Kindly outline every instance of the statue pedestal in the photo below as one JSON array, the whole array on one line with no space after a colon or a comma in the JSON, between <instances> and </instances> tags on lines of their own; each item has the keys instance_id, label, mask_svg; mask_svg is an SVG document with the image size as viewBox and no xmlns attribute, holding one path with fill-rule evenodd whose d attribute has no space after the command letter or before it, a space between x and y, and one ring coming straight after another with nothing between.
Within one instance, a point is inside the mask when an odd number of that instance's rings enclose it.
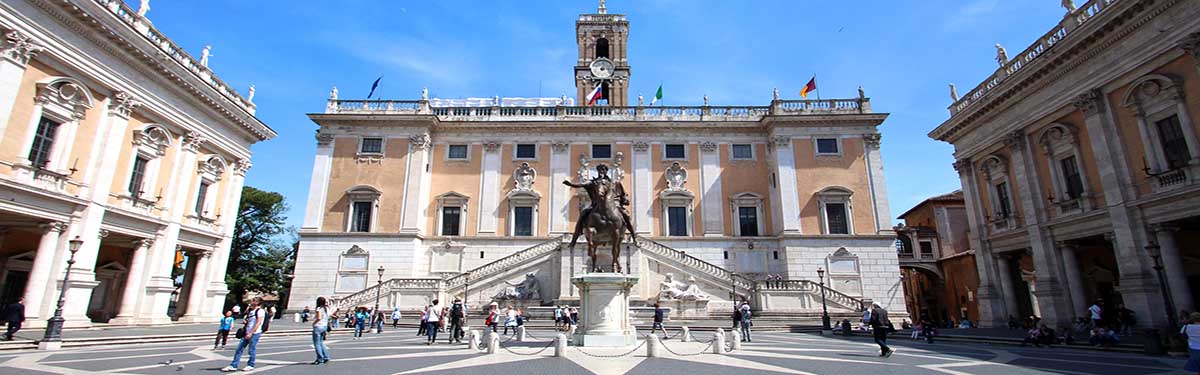
<instances>
[{"instance_id":1,"label":"statue pedestal","mask_svg":"<svg viewBox=\"0 0 1200 375\"><path fill-rule=\"evenodd\" d=\"M629 296L631 289L637 283L638 277L614 273L592 273L571 278L572 283L580 290L581 308L579 314L579 326L574 336L574 345L589 347L621 347L635 345L637 338L629 312Z\"/></svg>"},{"instance_id":2,"label":"statue pedestal","mask_svg":"<svg viewBox=\"0 0 1200 375\"><path fill-rule=\"evenodd\" d=\"M658 302L661 307L670 308L672 318L708 318L708 300L659 300Z\"/></svg>"}]
</instances>

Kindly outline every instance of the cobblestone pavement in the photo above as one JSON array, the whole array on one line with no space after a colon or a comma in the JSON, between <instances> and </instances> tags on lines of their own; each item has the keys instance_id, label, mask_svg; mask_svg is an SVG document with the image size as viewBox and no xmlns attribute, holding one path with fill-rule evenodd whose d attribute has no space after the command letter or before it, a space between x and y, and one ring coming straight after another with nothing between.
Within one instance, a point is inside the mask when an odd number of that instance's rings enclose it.
<instances>
[{"instance_id":1,"label":"cobblestone pavement","mask_svg":"<svg viewBox=\"0 0 1200 375\"><path fill-rule=\"evenodd\" d=\"M931 344L903 339L891 339L896 354L888 358L878 357L877 347L865 338L827 338L815 335L787 333L753 334L754 342L743 344L741 349L725 355L713 355L704 343L667 340L659 358L646 358L644 346L624 356L630 349L567 348L566 358L553 358L552 332L530 331L531 342L506 341L493 356L459 345L446 345L444 337L437 345L425 346L424 339L406 330L367 335L358 342L341 333L328 340L332 362L317 367L309 364L314 357L309 337L264 337L259 346L257 372L280 374L351 373L356 375L375 374L651 374L655 375L744 374L1038 374L1044 373L1133 375L1182 373L1183 359L1056 348L1026 348L969 344ZM201 342L131 345L75 349L52 352L31 351L0 353L0 374L70 374L113 373L136 374L215 374L230 361L234 347L216 351ZM712 334L696 333L697 338L706 339Z\"/></svg>"}]
</instances>

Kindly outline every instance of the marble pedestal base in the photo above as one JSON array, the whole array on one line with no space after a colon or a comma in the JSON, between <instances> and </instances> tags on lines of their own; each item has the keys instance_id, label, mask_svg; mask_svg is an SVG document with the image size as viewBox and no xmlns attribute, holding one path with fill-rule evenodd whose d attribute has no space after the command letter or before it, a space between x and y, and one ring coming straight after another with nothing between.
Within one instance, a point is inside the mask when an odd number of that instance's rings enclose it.
<instances>
[{"instance_id":1,"label":"marble pedestal base","mask_svg":"<svg viewBox=\"0 0 1200 375\"><path fill-rule=\"evenodd\" d=\"M671 317L676 318L708 318L709 314L708 308L709 300L658 300L660 307L669 308L671 313Z\"/></svg>"},{"instance_id":2,"label":"marble pedestal base","mask_svg":"<svg viewBox=\"0 0 1200 375\"><path fill-rule=\"evenodd\" d=\"M629 313L629 296L631 289L637 283L638 277L614 273L592 273L574 277L570 280L580 291L581 310L579 314L580 322L573 338L573 344L577 346L594 347L620 347L636 345L637 337Z\"/></svg>"}]
</instances>

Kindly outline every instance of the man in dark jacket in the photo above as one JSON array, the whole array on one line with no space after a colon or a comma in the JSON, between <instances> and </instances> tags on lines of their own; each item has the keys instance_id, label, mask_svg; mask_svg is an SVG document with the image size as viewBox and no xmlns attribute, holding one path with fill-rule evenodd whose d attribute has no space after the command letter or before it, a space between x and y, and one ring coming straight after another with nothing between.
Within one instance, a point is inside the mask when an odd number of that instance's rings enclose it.
<instances>
[{"instance_id":1,"label":"man in dark jacket","mask_svg":"<svg viewBox=\"0 0 1200 375\"><path fill-rule=\"evenodd\" d=\"M4 336L4 341L11 341L15 333L20 330L22 324L25 319L25 307L23 304L24 300L22 296L15 302L7 305L3 312L4 321L7 322L7 330Z\"/></svg>"},{"instance_id":2,"label":"man in dark jacket","mask_svg":"<svg viewBox=\"0 0 1200 375\"><path fill-rule=\"evenodd\" d=\"M871 310L871 317L869 323L873 331L874 340L880 347L881 352L880 356L889 358L893 351L886 343L888 334L892 326L888 318L886 310L876 303Z\"/></svg>"}]
</instances>

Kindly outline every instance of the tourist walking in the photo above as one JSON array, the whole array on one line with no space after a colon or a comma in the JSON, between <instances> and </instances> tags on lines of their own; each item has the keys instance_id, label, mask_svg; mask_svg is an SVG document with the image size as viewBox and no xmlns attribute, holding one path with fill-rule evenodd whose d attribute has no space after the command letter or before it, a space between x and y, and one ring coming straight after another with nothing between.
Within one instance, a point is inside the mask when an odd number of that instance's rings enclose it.
<instances>
[{"instance_id":1,"label":"tourist walking","mask_svg":"<svg viewBox=\"0 0 1200 375\"><path fill-rule=\"evenodd\" d=\"M374 315L373 326L377 334L382 334L382 329L385 323L386 317L382 311L383 310L376 310Z\"/></svg>"},{"instance_id":2,"label":"tourist walking","mask_svg":"<svg viewBox=\"0 0 1200 375\"><path fill-rule=\"evenodd\" d=\"M305 306L300 316L301 316L301 322L303 323L307 323L311 314L311 310L309 306Z\"/></svg>"},{"instance_id":3,"label":"tourist walking","mask_svg":"<svg viewBox=\"0 0 1200 375\"><path fill-rule=\"evenodd\" d=\"M391 316L391 317L393 321L393 328L398 328L398 323L401 318L402 318L400 310L398 306L396 306L393 310Z\"/></svg>"},{"instance_id":4,"label":"tourist walking","mask_svg":"<svg viewBox=\"0 0 1200 375\"><path fill-rule=\"evenodd\" d=\"M489 327L493 333L497 332L498 319L499 319L498 305L496 302L492 302L489 306L489 312L487 317L485 320L485 325Z\"/></svg>"},{"instance_id":5,"label":"tourist walking","mask_svg":"<svg viewBox=\"0 0 1200 375\"><path fill-rule=\"evenodd\" d=\"M317 365L329 362L328 348L325 344L326 333L328 332L329 322L330 315L328 311L327 300L323 297L318 297L316 301L316 308L312 326L312 337L316 358L311 364Z\"/></svg>"},{"instance_id":6,"label":"tourist walking","mask_svg":"<svg viewBox=\"0 0 1200 375\"><path fill-rule=\"evenodd\" d=\"M432 345L436 340L438 331L438 327L442 319L440 312L440 308L438 305L439 301L435 299L426 311L426 319L428 326L426 329L426 333L428 338L426 345Z\"/></svg>"},{"instance_id":7,"label":"tourist walking","mask_svg":"<svg viewBox=\"0 0 1200 375\"><path fill-rule=\"evenodd\" d=\"M1103 310L1101 306L1102 301L1098 299L1088 308L1092 325L1092 328L1094 328L1102 326L1102 314Z\"/></svg>"},{"instance_id":8,"label":"tourist walking","mask_svg":"<svg viewBox=\"0 0 1200 375\"><path fill-rule=\"evenodd\" d=\"M570 323L572 325L578 325L579 323L578 310L575 306L571 306L569 309Z\"/></svg>"},{"instance_id":9,"label":"tourist walking","mask_svg":"<svg viewBox=\"0 0 1200 375\"><path fill-rule=\"evenodd\" d=\"M1188 338L1188 350L1189 356L1184 368L1187 371L1194 373L1200 374L1200 312L1190 314L1186 320L1187 324L1182 327L1180 333Z\"/></svg>"},{"instance_id":10,"label":"tourist walking","mask_svg":"<svg viewBox=\"0 0 1200 375\"><path fill-rule=\"evenodd\" d=\"M751 314L751 308L748 302L744 302L739 309L740 324L742 333L742 341L747 342L751 342L750 332L750 328L752 325Z\"/></svg>"},{"instance_id":11,"label":"tourist walking","mask_svg":"<svg viewBox=\"0 0 1200 375\"><path fill-rule=\"evenodd\" d=\"M370 317L369 313L365 307L359 307L354 315L354 326L355 330L354 335L354 340L360 339Z\"/></svg>"},{"instance_id":12,"label":"tourist walking","mask_svg":"<svg viewBox=\"0 0 1200 375\"><path fill-rule=\"evenodd\" d=\"M226 345L228 336L232 327L234 320L233 315L231 311L227 311L223 317L219 321L219 328L214 342L213 351L219 348L224 349Z\"/></svg>"},{"instance_id":13,"label":"tourist walking","mask_svg":"<svg viewBox=\"0 0 1200 375\"><path fill-rule=\"evenodd\" d=\"M9 304L4 308L3 313L4 322L7 323L7 329L4 336L4 341L11 341L13 337L21 328L22 324L25 320L25 313L24 298L20 297L14 302Z\"/></svg>"},{"instance_id":14,"label":"tourist walking","mask_svg":"<svg viewBox=\"0 0 1200 375\"><path fill-rule=\"evenodd\" d=\"M427 328L427 318L430 305L427 304L422 307L420 316L417 336L425 336Z\"/></svg>"},{"instance_id":15,"label":"tourist walking","mask_svg":"<svg viewBox=\"0 0 1200 375\"><path fill-rule=\"evenodd\" d=\"M874 341L879 345L882 357L890 357L894 351L886 344L888 334L891 329L891 323L888 319L886 310L876 303L869 312L870 316L869 324L873 331Z\"/></svg>"},{"instance_id":16,"label":"tourist walking","mask_svg":"<svg viewBox=\"0 0 1200 375\"><path fill-rule=\"evenodd\" d=\"M447 343L461 343L461 340L464 335L463 326L466 321L466 309L461 299L456 298L453 302L449 312L448 320L450 321L450 337Z\"/></svg>"},{"instance_id":17,"label":"tourist walking","mask_svg":"<svg viewBox=\"0 0 1200 375\"><path fill-rule=\"evenodd\" d=\"M664 339L669 336L664 326L664 322L666 313L665 309L662 308L659 303L655 303L654 308L654 319L652 328L650 333L654 333L656 329L661 331Z\"/></svg>"},{"instance_id":18,"label":"tourist walking","mask_svg":"<svg viewBox=\"0 0 1200 375\"><path fill-rule=\"evenodd\" d=\"M238 367L244 350L248 349L249 358L245 367L240 371L253 371L255 365L257 345L261 337L262 333L263 324L266 318L266 312L261 307L262 301L262 297L254 297L247 309L244 330L245 334L241 338L232 360L228 366L222 369L223 372L231 372L238 371Z\"/></svg>"},{"instance_id":19,"label":"tourist walking","mask_svg":"<svg viewBox=\"0 0 1200 375\"><path fill-rule=\"evenodd\" d=\"M555 326L556 330L561 330L563 325L563 309L561 305L556 305L554 311L554 316Z\"/></svg>"}]
</instances>

